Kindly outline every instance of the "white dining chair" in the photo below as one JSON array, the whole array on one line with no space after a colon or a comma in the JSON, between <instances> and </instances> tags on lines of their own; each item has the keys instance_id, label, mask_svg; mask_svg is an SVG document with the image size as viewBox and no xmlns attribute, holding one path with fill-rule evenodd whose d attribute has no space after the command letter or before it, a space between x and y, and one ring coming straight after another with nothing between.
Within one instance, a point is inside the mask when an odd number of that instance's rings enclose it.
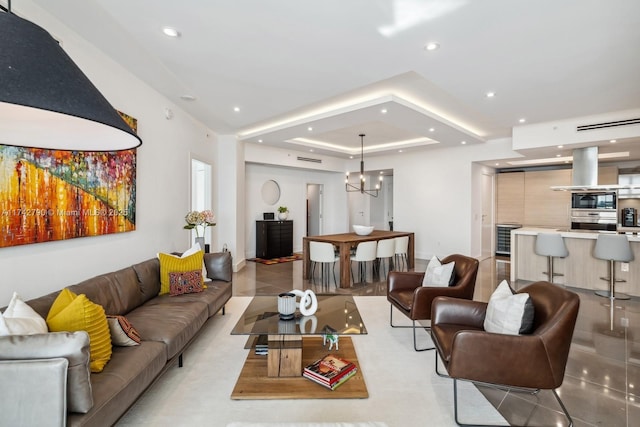
<instances>
[{"instance_id":1,"label":"white dining chair","mask_svg":"<svg viewBox=\"0 0 640 427\"><path fill-rule=\"evenodd\" d=\"M328 285L329 279L329 267L332 267L334 282L337 285L335 273L335 263L339 260L339 256L336 255L334 245L327 242L317 242L311 241L309 244L309 256L311 263L311 279L315 284L315 278L314 271L317 263L321 263L321 271L320 276L322 284L325 285L325 272L326 274L326 282Z\"/></svg>"},{"instance_id":2,"label":"white dining chair","mask_svg":"<svg viewBox=\"0 0 640 427\"><path fill-rule=\"evenodd\" d=\"M366 242L362 242L358 244L355 254L351 256L351 262L358 262L358 266L359 278L360 282L366 282L366 278L367 262L372 262L372 276L373 274L373 263L376 259L377 241L368 241ZM353 278L353 270L351 270L352 280L355 282Z\"/></svg>"},{"instance_id":3,"label":"white dining chair","mask_svg":"<svg viewBox=\"0 0 640 427\"><path fill-rule=\"evenodd\" d=\"M395 237L395 267L394 269L402 271L403 269L401 266L403 263L408 272L408 249L409 237L407 236Z\"/></svg>"},{"instance_id":4,"label":"white dining chair","mask_svg":"<svg viewBox=\"0 0 640 427\"><path fill-rule=\"evenodd\" d=\"M391 270L392 264L392 260L395 255L395 250L396 244L395 239L385 239L378 241L376 253L377 264L379 273L382 273L384 270L384 261L387 260L387 274Z\"/></svg>"}]
</instances>

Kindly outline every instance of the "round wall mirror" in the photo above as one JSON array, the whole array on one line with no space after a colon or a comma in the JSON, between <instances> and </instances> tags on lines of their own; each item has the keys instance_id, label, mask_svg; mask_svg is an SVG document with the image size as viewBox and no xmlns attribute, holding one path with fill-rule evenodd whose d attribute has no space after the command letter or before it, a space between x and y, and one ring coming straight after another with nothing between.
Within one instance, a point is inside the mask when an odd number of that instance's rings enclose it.
<instances>
[{"instance_id":1,"label":"round wall mirror","mask_svg":"<svg viewBox=\"0 0 640 427\"><path fill-rule=\"evenodd\" d=\"M263 185L261 191L262 198L265 203L269 205L273 205L277 203L280 197L280 190L279 186L277 182L273 180L267 180Z\"/></svg>"}]
</instances>

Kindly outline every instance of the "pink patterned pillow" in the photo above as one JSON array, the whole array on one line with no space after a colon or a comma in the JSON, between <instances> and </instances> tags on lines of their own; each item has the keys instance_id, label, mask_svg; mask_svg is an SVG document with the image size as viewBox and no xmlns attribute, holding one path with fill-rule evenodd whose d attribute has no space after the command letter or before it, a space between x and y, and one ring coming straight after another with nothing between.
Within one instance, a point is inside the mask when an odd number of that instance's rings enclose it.
<instances>
[{"instance_id":1,"label":"pink patterned pillow","mask_svg":"<svg viewBox=\"0 0 640 427\"><path fill-rule=\"evenodd\" d=\"M179 272L170 272L169 275L170 295L174 296L189 293L194 293L203 292L202 270L191 270L193 271Z\"/></svg>"}]
</instances>

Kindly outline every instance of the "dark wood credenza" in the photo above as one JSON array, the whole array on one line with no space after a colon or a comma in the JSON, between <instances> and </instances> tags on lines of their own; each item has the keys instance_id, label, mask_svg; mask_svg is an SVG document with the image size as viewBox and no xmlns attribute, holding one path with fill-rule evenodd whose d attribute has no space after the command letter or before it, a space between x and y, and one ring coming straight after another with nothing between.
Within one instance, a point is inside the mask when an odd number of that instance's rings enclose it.
<instances>
[{"instance_id":1,"label":"dark wood credenza","mask_svg":"<svg viewBox=\"0 0 640 427\"><path fill-rule=\"evenodd\" d=\"M293 220L287 220L283 221L277 220L258 220L256 223L256 257L267 259L289 256L293 254Z\"/></svg>"}]
</instances>

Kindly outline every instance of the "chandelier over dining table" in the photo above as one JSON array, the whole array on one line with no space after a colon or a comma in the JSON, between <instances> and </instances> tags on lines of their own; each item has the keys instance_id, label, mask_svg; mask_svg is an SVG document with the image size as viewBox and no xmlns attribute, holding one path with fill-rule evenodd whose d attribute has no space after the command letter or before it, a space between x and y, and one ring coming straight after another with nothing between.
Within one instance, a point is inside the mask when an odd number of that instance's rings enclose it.
<instances>
[{"instance_id":1,"label":"chandelier over dining table","mask_svg":"<svg viewBox=\"0 0 640 427\"><path fill-rule=\"evenodd\" d=\"M373 197L378 197L378 195L381 190L381 185L383 178L382 174L379 177L379 181L376 183L375 188L366 188L366 177L364 173L364 161L363 157L364 149L364 138L365 134L359 134L361 141L361 151L360 172L359 183L353 184L349 182L349 172L346 173L345 184L345 188L347 192L359 192L363 194L367 194Z\"/></svg>"}]
</instances>

